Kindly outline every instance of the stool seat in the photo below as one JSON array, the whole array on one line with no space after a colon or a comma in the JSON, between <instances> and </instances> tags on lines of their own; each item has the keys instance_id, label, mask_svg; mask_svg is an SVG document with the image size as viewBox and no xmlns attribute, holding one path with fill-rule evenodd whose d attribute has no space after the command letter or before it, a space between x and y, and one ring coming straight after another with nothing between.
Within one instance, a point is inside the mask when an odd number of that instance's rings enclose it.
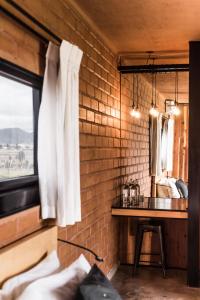
<instances>
[{"instance_id":1,"label":"stool seat","mask_svg":"<svg viewBox=\"0 0 200 300\"><path fill-rule=\"evenodd\" d=\"M158 234L160 247L160 253L156 254L150 253L144 253L142 254L149 255L160 255L160 258L161 262L155 263L153 264L159 265L162 267L163 277L165 278L166 273L165 262L164 246L163 235L163 223L159 221L149 220L151 221L145 222L143 221L138 223L136 235L135 244L135 255L134 260L133 275L137 274L136 273L137 268L140 262L140 258L144 233L147 232L152 232Z\"/></svg>"}]
</instances>

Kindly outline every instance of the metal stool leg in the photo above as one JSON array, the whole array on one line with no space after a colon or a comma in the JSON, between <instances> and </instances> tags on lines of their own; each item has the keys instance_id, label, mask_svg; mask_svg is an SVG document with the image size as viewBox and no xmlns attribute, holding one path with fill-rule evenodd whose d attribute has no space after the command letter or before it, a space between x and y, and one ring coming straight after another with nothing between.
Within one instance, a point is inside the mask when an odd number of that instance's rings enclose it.
<instances>
[{"instance_id":1,"label":"metal stool leg","mask_svg":"<svg viewBox=\"0 0 200 300\"><path fill-rule=\"evenodd\" d=\"M165 279L166 274L165 261L164 249L163 240L162 232L162 228L163 227L159 226L158 231L159 233L160 247L161 263L162 265L163 276Z\"/></svg>"},{"instance_id":2,"label":"metal stool leg","mask_svg":"<svg viewBox=\"0 0 200 300\"><path fill-rule=\"evenodd\" d=\"M139 263L140 259L141 250L142 246L143 238L143 230L139 225L139 228L137 230L135 242L135 253L134 258L133 275L137 274L136 273L137 267Z\"/></svg>"}]
</instances>

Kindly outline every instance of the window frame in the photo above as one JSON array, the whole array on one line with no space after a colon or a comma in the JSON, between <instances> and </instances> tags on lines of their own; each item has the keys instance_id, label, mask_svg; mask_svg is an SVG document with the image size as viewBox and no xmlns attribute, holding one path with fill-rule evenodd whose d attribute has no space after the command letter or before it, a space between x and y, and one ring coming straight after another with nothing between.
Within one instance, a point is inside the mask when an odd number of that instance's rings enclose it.
<instances>
[{"instance_id":1,"label":"window frame","mask_svg":"<svg viewBox=\"0 0 200 300\"><path fill-rule=\"evenodd\" d=\"M3 59L0 59L0 75L18 82L28 86L32 87L33 91L33 111L34 127L33 125L34 133L34 146L33 150L34 164L34 174L16 178L6 179L0 182L0 218L31 207L39 204L38 170L37 157L37 151L38 129L38 120L39 110L41 99L43 81L43 77L29 71Z\"/></svg>"}]
</instances>

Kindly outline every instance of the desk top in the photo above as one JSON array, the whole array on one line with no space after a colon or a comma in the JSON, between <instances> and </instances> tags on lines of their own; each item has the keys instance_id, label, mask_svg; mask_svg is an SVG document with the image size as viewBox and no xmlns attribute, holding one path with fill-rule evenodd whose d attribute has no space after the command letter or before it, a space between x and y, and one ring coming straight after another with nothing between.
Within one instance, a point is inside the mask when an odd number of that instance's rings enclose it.
<instances>
[{"instance_id":1,"label":"desk top","mask_svg":"<svg viewBox=\"0 0 200 300\"><path fill-rule=\"evenodd\" d=\"M116 204L112 206L112 215L125 216L131 216L138 217L142 216L147 217L151 217L178 218L188 219L187 209L188 205L188 201L187 199L155 198L148 197L144 197L143 199L139 201L134 203L134 205L124 206L123 206L119 203Z\"/></svg>"},{"instance_id":2,"label":"desk top","mask_svg":"<svg viewBox=\"0 0 200 300\"><path fill-rule=\"evenodd\" d=\"M186 199L164 198L160 198L144 197L143 199L139 201L134 203L134 205L123 206L119 203L116 204L112 206L112 208L129 209L138 209L153 210L157 210L180 211L187 211L187 206L188 200Z\"/></svg>"}]
</instances>

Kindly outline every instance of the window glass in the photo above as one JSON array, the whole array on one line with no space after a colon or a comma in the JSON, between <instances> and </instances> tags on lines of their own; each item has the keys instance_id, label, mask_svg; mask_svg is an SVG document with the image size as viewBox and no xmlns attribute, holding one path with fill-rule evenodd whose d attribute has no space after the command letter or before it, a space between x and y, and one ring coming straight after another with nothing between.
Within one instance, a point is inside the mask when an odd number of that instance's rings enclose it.
<instances>
[{"instance_id":1,"label":"window glass","mask_svg":"<svg viewBox=\"0 0 200 300\"><path fill-rule=\"evenodd\" d=\"M0 76L0 181L34 174L34 125L33 102L33 88L21 83L3 76Z\"/></svg>"}]
</instances>

